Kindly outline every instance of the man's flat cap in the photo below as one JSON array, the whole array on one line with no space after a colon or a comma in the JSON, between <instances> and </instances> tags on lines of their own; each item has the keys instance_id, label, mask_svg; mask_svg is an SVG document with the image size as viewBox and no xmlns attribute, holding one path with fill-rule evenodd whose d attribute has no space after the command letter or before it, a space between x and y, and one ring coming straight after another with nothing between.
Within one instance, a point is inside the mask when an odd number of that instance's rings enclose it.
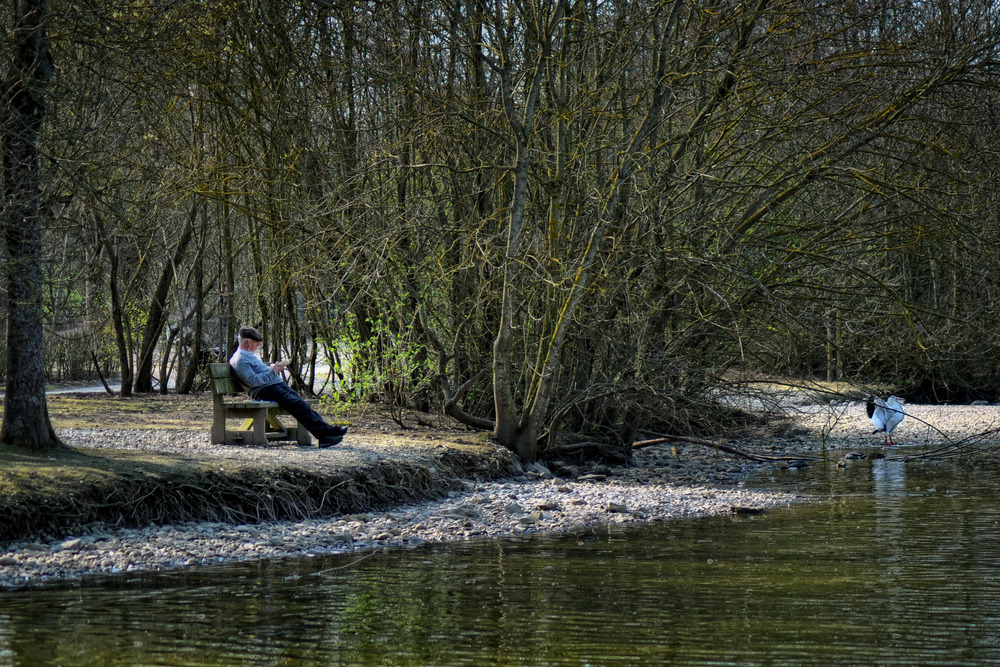
<instances>
[{"instance_id":1,"label":"man's flat cap","mask_svg":"<svg viewBox=\"0 0 1000 667\"><path fill-rule=\"evenodd\" d=\"M255 328L251 327L242 327L239 331L239 337L241 338L253 340L259 342L263 340L262 336Z\"/></svg>"}]
</instances>

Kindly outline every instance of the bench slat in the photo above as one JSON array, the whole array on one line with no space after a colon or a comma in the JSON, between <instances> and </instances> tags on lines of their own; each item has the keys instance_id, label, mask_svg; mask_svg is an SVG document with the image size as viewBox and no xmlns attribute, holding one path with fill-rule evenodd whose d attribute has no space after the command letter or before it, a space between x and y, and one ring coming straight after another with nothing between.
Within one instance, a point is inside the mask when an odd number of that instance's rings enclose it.
<instances>
[{"instance_id":1,"label":"bench slat","mask_svg":"<svg viewBox=\"0 0 1000 667\"><path fill-rule=\"evenodd\" d=\"M279 404L269 401L246 400L244 401L225 401L223 404L229 408L243 409L266 408L277 408Z\"/></svg>"},{"instance_id":2,"label":"bench slat","mask_svg":"<svg viewBox=\"0 0 1000 667\"><path fill-rule=\"evenodd\" d=\"M230 395L238 395L242 392L235 379L231 368L228 363L212 363L209 366L213 394Z\"/></svg>"}]
</instances>

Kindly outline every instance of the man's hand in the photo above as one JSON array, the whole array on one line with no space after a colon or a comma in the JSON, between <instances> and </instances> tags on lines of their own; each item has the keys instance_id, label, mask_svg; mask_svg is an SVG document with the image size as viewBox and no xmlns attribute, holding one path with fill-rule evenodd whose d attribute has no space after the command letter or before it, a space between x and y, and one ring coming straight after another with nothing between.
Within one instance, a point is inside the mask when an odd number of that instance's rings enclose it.
<instances>
[{"instance_id":1,"label":"man's hand","mask_svg":"<svg viewBox=\"0 0 1000 667\"><path fill-rule=\"evenodd\" d=\"M288 361L279 361L270 365L270 367L274 372L279 374L285 370L289 363Z\"/></svg>"}]
</instances>

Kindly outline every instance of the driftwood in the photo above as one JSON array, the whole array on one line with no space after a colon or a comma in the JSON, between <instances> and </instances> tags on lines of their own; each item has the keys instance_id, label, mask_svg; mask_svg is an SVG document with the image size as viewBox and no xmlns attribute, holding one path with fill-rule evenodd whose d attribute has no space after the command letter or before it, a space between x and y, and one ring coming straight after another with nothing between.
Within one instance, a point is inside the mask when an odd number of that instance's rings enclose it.
<instances>
[{"instance_id":1,"label":"driftwood","mask_svg":"<svg viewBox=\"0 0 1000 667\"><path fill-rule=\"evenodd\" d=\"M805 460L816 457L781 455L772 456L752 453L724 443L720 440L712 440L690 436L668 435L657 434L657 437L632 443L632 449L638 449L659 444L671 443L694 444L713 448L731 454L757 462L768 462Z\"/></svg>"}]
</instances>

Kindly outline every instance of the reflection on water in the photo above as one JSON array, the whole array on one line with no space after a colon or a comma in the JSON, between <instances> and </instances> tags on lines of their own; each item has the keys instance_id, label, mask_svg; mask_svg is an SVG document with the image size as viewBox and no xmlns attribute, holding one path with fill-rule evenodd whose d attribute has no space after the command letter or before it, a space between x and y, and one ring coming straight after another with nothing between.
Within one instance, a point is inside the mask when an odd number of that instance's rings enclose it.
<instances>
[{"instance_id":1,"label":"reflection on water","mask_svg":"<svg viewBox=\"0 0 1000 667\"><path fill-rule=\"evenodd\" d=\"M779 472L767 483L830 496L830 500L754 517L677 522L631 530L594 532L567 537L435 545L391 553L207 568L167 574L96 580L77 586L0 594L0 664L104 665L109 664L445 664L632 665L636 664L827 665L976 665L1000 663L1000 584L994 579L1000 559L1000 500L992 484L996 471L877 460L855 462L841 470L831 463L802 471Z\"/></svg>"},{"instance_id":2,"label":"reflection on water","mask_svg":"<svg viewBox=\"0 0 1000 667\"><path fill-rule=\"evenodd\" d=\"M905 471L906 463L900 460L877 459L871 462L871 472L873 491L873 495L877 498L888 496L896 496L905 492Z\"/></svg>"}]
</instances>

